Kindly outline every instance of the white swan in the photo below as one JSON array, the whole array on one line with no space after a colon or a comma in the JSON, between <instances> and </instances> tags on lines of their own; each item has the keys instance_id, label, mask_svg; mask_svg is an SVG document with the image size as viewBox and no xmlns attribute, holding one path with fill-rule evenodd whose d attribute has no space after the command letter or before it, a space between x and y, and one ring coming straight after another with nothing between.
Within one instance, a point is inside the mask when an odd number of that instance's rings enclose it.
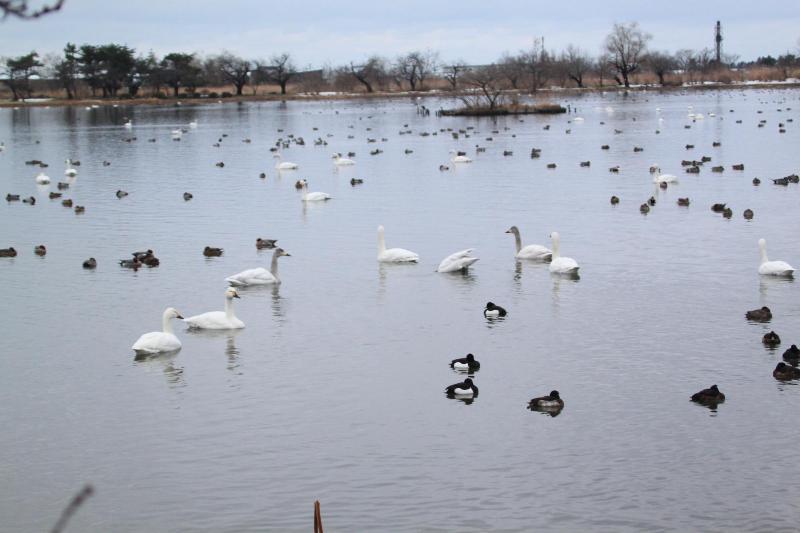
<instances>
[{"instance_id":1,"label":"white swan","mask_svg":"<svg viewBox=\"0 0 800 533\"><path fill-rule=\"evenodd\" d=\"M472 159L465 155L456 155L451 158L451 162L454 163L471 163ZM450 150L450 153L456 154L458 153L454 150Z\"/></svg>"},{"instance_id":2,"label":"white swan","mask_svg":"<svg viewBox=\"0 0 800 533\"><path fill-rule=\"evenodd\" d=\"M578 263L574 259L567 257L560 256L560 236L558 232L552 232L551 235L553 251L552 254L552 260L549 267L549 272L557 274L577 274L579 267Z\"/></svg>"},{"instance_id":3,"label":"white swan","mask_svg":"<svg viewBox=\"0 0 800 533\"><path fill-rule=\"evenodd\" d=\"M452 254L442 260L437 269L437 272L442 273L449 273L462 271L466 272L469 266L470 266L479 260L479 258L469 256L474 249L467 249Z\"/></svg>"},{"instance_id":4,"label":"white swan","mask_svg":"<svg viewBox=\"0 0 800 533\"><path fill-rule=\"evenodd\" d=\"M277 158L281 161L274 167L278 170L294 170L298 168L298 165L295 163L286 161L282 161L282 155L279 153L277 153L273 156Z\"/></svg>"},{"instance_id":5,"label":"white swan","mask_svg":"<svg viewBox=\"0 0 800 533\"><path fill-rule=\"evenodd\" d=\"M37 184L41 184L43 185L48 184L51 182L50 177L45 174L41 172L36 176L35 180Z\"/></svg>"},{"instance_id":6,"label":"white swan","mask_svg":"<svg viewBox=\"0 0 800 533\"><path fill-rule=\"evenodd\" d=\"M171 319L176 318L183 318L176 309L169 307L164 312L162 316L162 331L146 333L140 336L138 340L133 344L132 349L139 353L151 354L176 351L181 348L181 342L174 334L171 323Z\"/></svg>"},{"instance_id":7,"label":"white swan","mask_svg":"<svg viewBox=\"0 0 800 533\"><path fill-rule=\"evenodd\" d=\"M237 329L244 328L245 324L241 320L235 316L233 308L233 298L241 298L235 288L228 288L225 293L225 311L213 311L183 319L191 328L204 329Z\"/></svg>"},{"instance_id":8,"label":"white swan","mask_svg":"<svg viewBox=\"0 0 800 533\"><path fill-rule=\"evenodd\" d=\"M552 256L552 251L544 246L536 244L533 244L522 247L520 233L516 226L511 226L506 232L514 235L517 253L515 257L519 259L526 259L542 261L549 260Z\"/></svg>"},{"instance_id":9,"label":"white swan","mask_svg":"<svg viewBox=\"0 0 800 533\"><path fill-rule=\"evenodd\" d=\"M188 122L190 123L188 124L190 128L197 128L198 124L197 120L193 120L195 121Z\"/></svg>"},{"instance_id":10,"label":"white swan","mask_svg":"<svg viewBox=\"0 0 800 533\"><path fill-rule=\"evenodd\" d=\"M303 189L302 200L304 202L314 202L327 201L333 198L327 193L323 192L313 192L309 193L308 190L307 182L302 184L302 191Z\"/></svg>"},{"instance_id":11,"label":"white swan","mask_svg":"<svg viewBox=\"0 0 800 533\"><path fill-rule=\"evenodd\" d=\"M758 270L760 275L785 276L793 276L794 268L786 262L782 261L770 261L767 256L765 239L761 238L758 242L761 255L761 263Z\"/></svg>"},{"instance_id":12,"label":"white swan","mask_svg":"<svg viewBox=\"0 0 800 533\"><path fill-rule=\"evenodd\" d=\"M182 129L178 128L179 129L171 130L171 137L174 139L179 139L181 138L183 133Z\"/></svg>"},{"instance_id":13,"label":"white swan","mask_svg":"<svg viewBox=\"0 0 800 533\"><path fill-rule=\"evenodd\" d=\"M677 176L670 174L662 174L660 167L655 167L653 182L656 183L677 183L678 181Z\"/></svg>"},{"instance_id":14,"label":"white swan","mask_svg":"<svg viewBox=\"0 0 800 533\"><path fill-rule=\"evenodd\" d=\"M124 123L124 127L128 129L131 129L133 125L131 118ZM88 108L86 109L90 109L92 108Z\"/></svg>"},{"instance_id":15,"label":"white swan","mask_svg":"<svg viewBox=\"0 0 800 533\"><path fill-rule=\"evenodd\" d=\"M225 279L230 285L237 286L261 285L270 284L280 284L281 282L278 276L278 258L282 256L292 256L281 248L277 248L273 254L270 271L262 267L246 270Z\"/></svg>"},{"instance_id":16,"label":"white swan","mask_svg":"<svg viewBox=\"0 0 800 533\"><path fill-rule=\"evenodd\" d=\"M72 177L76 176L77 175L77 171L76 169L72 167L72 164L71 159L67 159L65 162L67 168L66 168L64 172L65 176Z\"/></svg>"},{"instance_id":17,"label":"white swan","mask_svg":"<svg viewBox=\"0 0 800 533\"><path fill-rule=\"evenodd\" d=\"M336 153L338 154L334 154L334 164L338 166L348 166L355 165L355 161L351 159L347 158L343 158L340 154Z\"/></svg>"},{"instance_id":18,"label":"white swan","mask_svg":"<svg viewBox=\"0 0 800 533\"><path fill-rule=\"evenodd\" d=\"M378 254L377 258L379 262L397 263L406 262L418 262L419 258L418 254L401 248L386 249L384 233L384 228L382 225L378 227Z\"/></svg>"}]
</instances>

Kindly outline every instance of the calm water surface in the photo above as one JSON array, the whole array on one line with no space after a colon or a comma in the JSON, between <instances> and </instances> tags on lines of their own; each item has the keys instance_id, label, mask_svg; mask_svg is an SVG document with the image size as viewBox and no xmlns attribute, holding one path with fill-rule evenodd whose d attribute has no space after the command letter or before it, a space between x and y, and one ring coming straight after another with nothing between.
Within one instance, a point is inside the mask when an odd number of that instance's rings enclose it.
<instances>
[{"instance_id":1,"label":"calm water surface","mask_svg":"<svg viewBox=\"0 0 800 533\"><path fill-rule=\"evenodd\" d=\"M417 116L413 101L211 104L206 106L0 110L0 192L37 196L37 205L0 204L0 247L14 246L21 255L0 261L2 304L0 366L0 530L46 531L75 491L89 481L97 491L75 517L69 531L106 532L309 531L314 499L321 500L325 526L332 531L533 531L795 530L800 519L797 448L800 387L774 381L772 370L789 344L800 342L798 282L759 279L757 239L766 237L771 258L800 264L797 230L799 186L775 187L770 180L798 171L800 91L752 91L592 96L562 101L578 108L570 115L484 120ZM255 251L254 239L275 238L293 256L281 259L281 287L243 290L235 309L248 328L235 333L192 333L175 324L184 347L178 355L135 361L130 346L143 332L158 330L163 309L174 305L185 316L222 308L226 275L269 263L271 251ZM563 253L581 263L580 280L552 278L545 265L515 262L510 226L519 225L524 243L549 244L549 232L560 231ZM474 378L481 395L471 404L445 398L443 388L464 378L448 368L449 359L474 352L483 365ZM377 225L385 225L388 245L412 249L422 256L419 265L378 265L375 259ZM69 157L80 160L79 175L65 195L87 208L82 216L47 198ZM444 255L469 247L481 258L468 276L433 273ZM526 400L558 388L567 406L556 418L526 410ZM268 148L291 133L307 142L282 151L300 170L278 174ZM729 399L714 412L688 402L690 394L717 382ZM143 248L154 248L162 266L133 273L116 262ZM302 177L334 200L304 207L293 182ZM706 155L726 172L685 175L679 161ZM648 167L655 162L681 180L666 191L655 190ZM37 188L29 159L47 160L53 186ZM776 315L770 325L747 323L743 312L766 304ZM466 150L476 161L439 172L451 149ZM508 319L489 323L481 314L488 299L509 309ZM356 151L356 167L334 169L331 153ZM772 328L784 339L777 351L763 348L760 337ZM708 208L727 201L735 215L728 221ZM198 120L179 142L170 141L170 130ZM637 207L652 194L659 201L647 217ZM202 257L206 245L224 247L221 258ZM471 127L469 138L453 139L449 131ZM80 268L90 255L99 261L95 272ZM49 248L43 259L31 252L41 242ZM689 209L676 206L679 195L692 198ZM529 159L531 146L543 149L541 159ZM745 207L755 210L752 222L741 218ZM131 132L121 127L127 115L135 122ZM689 106L706 117L692 123ZM607 201L613 193L622 199L615 209Z\"/></svg>"}]
</instances>

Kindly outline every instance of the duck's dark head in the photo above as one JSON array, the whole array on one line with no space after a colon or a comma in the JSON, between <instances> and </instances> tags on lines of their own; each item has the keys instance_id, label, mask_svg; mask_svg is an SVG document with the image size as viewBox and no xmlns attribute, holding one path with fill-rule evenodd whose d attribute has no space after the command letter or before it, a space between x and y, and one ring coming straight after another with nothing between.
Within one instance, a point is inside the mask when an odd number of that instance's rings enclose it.
<instances>
[{"instance_id":1,"label":"duck's dark head","mask_svg":"<svg viewBox=\"0 0 800 533\"><path fill-rule=\"evenodd\" d=\"M474 362L474 355L470 353L468 354L467 354L466 358L468 362Z\"/></svg>"},{"instance_id":2,"label":"duck's dark head","mask_svg":"<svg viewBox=\"0 0 800 533\"><path fill-rule=\"evenodd\" d=\"M710 390L717 392L719 392L718 386L715 384L710 387Z\"/></svg>"},{"instance_id":3,"label":"duck's dark head","mask_svg":"<svg viewBox=\"0 0 800 533\"><path fill-rule=\"evenodd\" d=\"M495 308L495 304L492 302L487 302L486 307L486 309L492 310L491 309Z\"/></svg>"},{"instance_id":4,"label":"duck's dark head","mask_svg":"<svg viewBox=\"0 0 800 533\"><path fill-rule=\"evenodd\" d=\"M781 362L779 362L776 367L775 370L776 371L783 371L787 366L785 363Z\"/></svg>"},{"instance_id":5,"label":"duck's dark head","mask_svg":"<svg viewBox=\"0 0 800 533\"><path fill-rule=\"evenodd\" d=\"M549 397L553 400L560 399L560 396L558 391L557 390L553 390L552 392L551 390Z\"/></svg>"},{"instance_id":6,"label":"duck's dark head","mask_svg":"<svg viewBox=\"0 0 800 533\"><path fill-rule=\"evenodd\" d=\"M771 310L767 307L765 306L761 308L762 311L766 313L771 313Z\"/></svg>"},{"instance_id":7,"label":"duck's dark head","mask_svg":"<svg viewBox=\"0 0 800 533\"><path fill-rule=\"evenodd\" d=\"M470 387L474 384L473 383L471 379L472 378L466 378L463 383L465 385L468 387Z\"/></svg>"}]
</instances>

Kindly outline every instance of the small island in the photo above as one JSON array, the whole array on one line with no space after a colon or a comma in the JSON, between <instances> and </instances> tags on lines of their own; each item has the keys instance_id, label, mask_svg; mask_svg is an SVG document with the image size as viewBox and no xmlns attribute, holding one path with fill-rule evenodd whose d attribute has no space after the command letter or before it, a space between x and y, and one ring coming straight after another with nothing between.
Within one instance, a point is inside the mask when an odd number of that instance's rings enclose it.
<instances>
[{"instance_id":1,"label":"small island","mask_svg":"<svg viewBox=\"0 0 800 533\"><path fill-rule=\"evenodd\" d=\"M468 105L454 109L442 110L438 113L442 116L492 116L515 115L542 114L555 114L566 113L567 109L560 105L549 103L528 105L530 104L508 103L510 104L500 104L495 106L485 105L480 105L474 106Z\"/></svg>"}]
</instances>

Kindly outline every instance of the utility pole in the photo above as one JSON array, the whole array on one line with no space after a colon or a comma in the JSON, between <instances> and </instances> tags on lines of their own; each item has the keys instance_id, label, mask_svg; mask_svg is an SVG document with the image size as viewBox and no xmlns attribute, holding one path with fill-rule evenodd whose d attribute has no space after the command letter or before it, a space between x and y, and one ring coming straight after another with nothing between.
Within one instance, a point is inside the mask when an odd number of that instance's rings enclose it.
<instances>
[{"instance_id":1,"label":"utility pole","mask_svg":"<svg viewBox=\"0 0 800 533\"><path fill-rule=\"evenodd\" d=\"M722 38L721 22L717 20L715 30L715 41L716 61L717 65L721 63L721 48L723 37Z\"/></svg>"}]
</instances>

